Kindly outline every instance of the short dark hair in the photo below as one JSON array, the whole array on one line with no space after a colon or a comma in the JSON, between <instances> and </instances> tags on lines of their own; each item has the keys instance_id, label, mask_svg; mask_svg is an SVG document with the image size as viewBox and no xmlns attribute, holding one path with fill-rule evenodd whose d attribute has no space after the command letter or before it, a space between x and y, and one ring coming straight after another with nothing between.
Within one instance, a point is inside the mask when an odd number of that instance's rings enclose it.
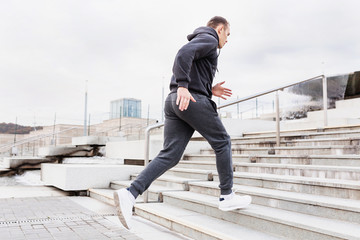
<instances>
[{"instance_id":1,"label":"short dark hair","mask_svg":"<svg viewBox=\"0 0 360 240\"><path fill-rule=\"evenodd\" d=\"M228 21L224 18L220 16L216 16L212 18L208 21L207 26L210 27L214 28L215 29L218 25L223 24L225 27L226 28L230 25Z\"/></svg>"}]
</instances>

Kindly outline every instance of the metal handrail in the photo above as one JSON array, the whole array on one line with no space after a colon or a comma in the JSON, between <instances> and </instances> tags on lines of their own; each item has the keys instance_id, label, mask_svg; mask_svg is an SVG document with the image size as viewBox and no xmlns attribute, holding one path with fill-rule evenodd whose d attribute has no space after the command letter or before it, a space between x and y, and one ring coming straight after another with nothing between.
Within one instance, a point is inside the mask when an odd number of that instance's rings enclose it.
<instances>
[{"instance_id":1,"label":"metal handrail","mask_svg":"<svg viewBox=\"0 0 360 240\"><path fill-rule=\"evenodd\" d=\"M164 126L164 124L163 122L148 126L145 130L145 151L144 166L146 167L148 165L149 161L149 150L150 134L151 130ZM148 201L148 193L147 189L144 193L144 202L147 203Z\"/></svg>"},{"instance_id":2,"label":"metal handrail","mask_svg":"<svg viewBox=\"0 0 360 240\"><path fill-rule=\"evenodd\" d=\"M6 148L10 148L16 146L23 145L21 144L26 144L32 142L55 135L69 131L75 129L80 129L77 127L74 127L70 128L53 133L49 133L33 136L28 138L22 139L14 143L7 144L2 146L0 146L0 149Z\"/></svg>"},{"instance_id":3,"label":"metal handrail","mask_svg":"<svg viewBox=\"0 0 360 240\"><path fill-rule=\"evenodd\" d=\"M312 78L297 82L297 83L290 84L280 87L266 91L255 94L242 98L235 100L229 103L224 104L217 107L219 109L226 107L242 102L255 98L268 94L274 92L285 89L286 88L297 85L298 84L306 82L320 78L323 78L324 76L325 75L320 75Z\"/></svg>"},{"instance_id":4,"label":"metal handrail","mask_svg":"<svg viewBox=\"0 0 360 240\"><path fill-rule=\"evenodd\" d=\"M323 88L323 97L324 119L324 126L328 126L327 113L327 79L325 75L320 75L315 77L294 83L290 84L270 90L266 91L256 94L248 96L220 106L217 108L220 109L226 107L246 101L255 98L271 93L276 92L275 98L276 118L276 146L279 147L280 145L280 116L279 97L278 92L283 90L286 88L294 86L303 83L317 79L322 78Z\"/></svg>"},{"instance_id":5,"label":"metal handrail","mask_svg":"<svg viewBox=\"0 0 360 240\"><path fill-rule=\"evenodd\" d=\"M295 83L282 86L277 88L262 92L242 98L236 100L232 102L218 106L217 109L220 109L236 104L255 98L271 93L276 92L275 96L276 120L276 145L280 147L280 119L279 98L278 91L283 90L286 88L294 86L303 83L317 79L322 78L323 82L323 90L324 112L324 125L327 126L327 83L326 79L327 79L325 75L320 75L315 77L301 81ZM149 162L149 149L150 131L157 128L164 126L164 123L158 123L147 127L145 131L145 158L144 162L145 168ZM148 201L148 191L144 191L144 202L147 203Z\"/></svg>"}]
</instances>

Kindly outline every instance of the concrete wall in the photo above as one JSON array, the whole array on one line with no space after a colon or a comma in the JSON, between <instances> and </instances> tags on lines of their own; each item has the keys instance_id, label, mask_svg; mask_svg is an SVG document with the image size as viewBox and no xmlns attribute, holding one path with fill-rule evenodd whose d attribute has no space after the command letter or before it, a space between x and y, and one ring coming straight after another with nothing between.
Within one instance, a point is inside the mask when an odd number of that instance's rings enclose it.
<instances>
[{"instance_id":1,"label":"concrete wall","mask_svg":"<svg viewBox=\"0 0 360 240\"><path fill-rule=\"evenodd\" d=\"M274 121L261 120L257 119L252 120L244 119L245 120L239 119L235 119L223 118L222 121L228 133L231 137L235 137L242 136L243 133L248 132L249 132L270 131L275 130L275 126L276 126Z\"/></svg>"},{"instance_id":2,"label":"concrete wall","mask_svg":"<svg viewBox=\"0 0 360 240\"><path fill-rule=\"evenodd\" d=\"M360 113L359 109L360 103L360 98L353 98L355 99L341 100L336 102L336 108L327 110L328 126L336 126L353 125L360 124ZM313 128L319 128L324 127L324 110L317 111L309 112L308 111L307 118L296 120L281 121L281 129L284 130L294 129Z\"/></svg>"}]
</instances>

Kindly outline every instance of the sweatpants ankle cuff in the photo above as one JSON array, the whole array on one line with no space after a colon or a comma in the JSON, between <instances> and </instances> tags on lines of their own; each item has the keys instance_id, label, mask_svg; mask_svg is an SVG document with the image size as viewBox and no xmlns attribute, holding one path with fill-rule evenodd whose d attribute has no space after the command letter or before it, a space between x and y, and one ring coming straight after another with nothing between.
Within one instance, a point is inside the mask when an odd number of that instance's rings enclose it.
<instances>
[{"instance_id":1,"label":"sweatpants ankle cuff","mask_svg":"<svg viewBox=\"0 0 360 240\"><path fill-rule=\"evenodd\" d=\"M221 189L221 195L228 195L232 193L233 192L232 189Z\"/></svg>"},{"instance_id":2,"label":"sweatpants ankle cuff","mask_svg":"<svg viewBox=\"0 0 360 240\"><path fill-rule=\"evenodd\" d=\"M128 189L132 195L133 195L135 199L138 197L139 193L133 186L130 186Z\"/></svg>"}]
</instances>

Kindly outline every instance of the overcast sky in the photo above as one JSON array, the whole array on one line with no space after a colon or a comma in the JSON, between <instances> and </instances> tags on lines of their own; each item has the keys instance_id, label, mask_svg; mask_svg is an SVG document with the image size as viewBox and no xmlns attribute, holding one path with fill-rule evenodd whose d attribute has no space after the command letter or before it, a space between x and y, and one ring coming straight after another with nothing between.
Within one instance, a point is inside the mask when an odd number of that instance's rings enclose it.
<instances>
[{"instance_id":1,"label":"overcast sky","mask_svg":"<svg viewBox=\"0 0 360 240\"><path fill-rule=\"evenodd\" d=\"M161 119L162 97L162 87L167 92L174 58L179 48L187 42L186 36L196 28L205 25L208 20L215 15L225 16L231 24L231 34L219 58L219 72L214 82L226 81L226 86L232 89L235 97L241 97L322 74L332 75L342 73L348 73L360 70L360 0L252 0L216 1L206 0L202 1L188 0L175 1L163 0L155 1L123 0L0 0L0 122L14 122L17 116L18 123L26 125L51 125L56 112L58 123L82 124L84 116L84 96L86 81L88 81L88 111L91 115L91 122L95 123L108 118L110 109L110 101L125 97L141 99L144 118L150 104L150 117Z\"/></svg>"}]
</instances>

